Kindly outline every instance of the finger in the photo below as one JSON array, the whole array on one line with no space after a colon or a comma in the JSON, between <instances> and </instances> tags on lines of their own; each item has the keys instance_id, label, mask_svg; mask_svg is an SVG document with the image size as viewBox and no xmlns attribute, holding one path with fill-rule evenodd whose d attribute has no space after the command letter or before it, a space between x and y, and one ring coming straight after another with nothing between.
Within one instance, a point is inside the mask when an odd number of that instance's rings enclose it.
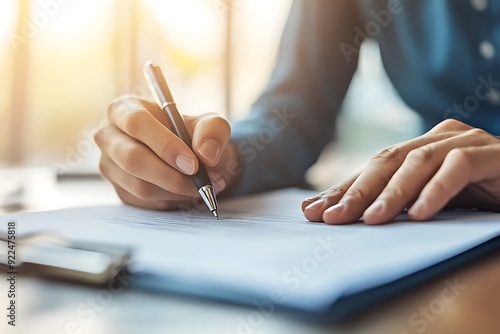
<instances>
[{"instance_id":1,"label":"finger","mask_svg":"<svg viewBox=\"0 0 500 334\"><path fill-rule=\"evenodd\" d=\"M152 150L155 154L172 167L187 175L192 175L198 170L198 160L192 150L166 126L157 117L160 117L159 108L149 107L154 109L153 113L158 114L156 117L142 104L140 100L130 97L124 97L110 105L109 110L109 118L113 124L125 133L141 142Z\"/></svg>"},{"instance_id":2,"label":"finger","mask_svg":"<svg viewBox=\"0 0 500 334\"><path fill-rule=\"evenodd\" d=\"M142 99L137 96L133 95L123 95L111 103L108 109L108 113L112 113L112 109L118 109L122 108L125 110L141 108L145 108L149 112L161 123L167 128L172 129L172 125L165 111L160 108L156 102Z\"/></svg>"},{"instance_id":3,"label":"finger","mask_svg":"<svg viewBox=\"0 0 500 334\"><path fill-rule=\"evenodd\" d=\"M391 220L400 213L411 203L415 200L424 187L438 170L448 153L455 148L486 145L491 141L491 136L479 131L472 130L463 133L459 135L426 145L411 151L406 157L403 163L393 176L382 192L369 208L363 213L363 219L366 224L379 224L387 222Z\"/></svg>"},{"instance_id":4,"label":"finger","mask_svg":"<svg viewBox=\"0 0 500 334\"><path fill-rule=\"evenodd\" d=\"M115 127L108 130L108 136L102 140L100 145L102 150L126 173L156 185L166 190L175 194L187 196L196 196L197 192L191 177L181 173L167 164L151 151L148 147L136 140L126 135Z\"/></svg>"},{"instance_id":5,"label":"finger","mask_svg":"<svg viewBox=\"0 0 500 334\"><path fill-rule=\"evenodd\" d=\"M408 212L409 217L414 220L427 220L439 211L469 183L474 183L493 178L498 178L500 167L500 145L490 145L482 147L453 149L447 156L441 167L428 184L423 189L418 199Z\"/></svg>"},{"instance_id":6,"label":"finger","mask_svg":"<svg viewBox=\"0 0 500 334\"><path fill-rule=\"evenodd\" d=\"M322 192L316 196L307 199L303 201L302 206L302 210L309 221L314 222L319 222L323 221L322 218L323 212L325 208L337 203L340 199L354 182L357 178L359 174L339 185L332 187L327 190Z\"/></svg>"},{"instance_id":7,"label":"finger","mask_svg":"<svg viewBox=\"0 0 500 334\"><path fill-rule=\"evenodd\" d=\"M138 98L137 101L138 100L140 104L142 104L156 119L166 127L171 130L173 129L173 126L167 114L164 110L160 108L156 102Z\"/></svg>"},{"instance_id":8,"label":"finger","mask_svg":"<svg viewBox=\"0 0 500 334\"><path fill-rule=\"evenodd\" d=\"M307 207L320 199L321 199L321 194L320 194L304 199L301 205L301 209L304 214L305 212Z\"/></svg>"},{"instance_id":9,"label":"finger","mask_svg":"<svg viewBox=\"0 0 500 334\"><path fill-rule=\"evenodd\" d=\"M335 196L335 193L339 193L343 195L348 188L354 181L359 175L359 172L356 176L343 183L334 186L329 188L329 189L322 191L318 194L314 196L304 199L301 206L302 212L303 210L304 213L308 206L316 202L329 194L332 194L332 196Z\"/></svg>"},{"instance_id":10,"label":"finger","mask_svg":"<svg viewBox=\"0 0 500 334\"><path fill-rule=\"evenodd\" d=\"M215 113L208 113L200 116L188 116L184 115L183 118L186 123L187 128L192 138L192 143L193 149L203 163L211 167L219 161L224 153L230 138L231 131L229 122ZM157 107L156 103L150 101L138 99L151 113L157 119L168 128L172 130L172 125L165 112ZM208 144L204 145L206 140Z\"/></svg>"},{"instance_id":11,"label":"finger","mask_svg":"<svg viewBox=\"0 0 500 334\"><path fill-rule=\"evenodd\" d=\"M427 133L431 134L447 132L451 132L458 133L473 129L470 125L454 119L446 119L435 126Z\"/></svg>"},{"instance_id":12,"label":"finger","mask_svg":"<svg viewBox=\"0 0 500 334\"><path fill-rule=\"evenodd\" d=\"M102 156L99 167L102 176L112 182L113 184L118 185L132 195L137 198L144 201L186 201L191 199L192 197L178 195L167 191L149 182L145 181L125 172L113 161L108 156Z\"/></svg>"},{"instance_id":13,"label":"finger","mask_svg":"<svg viewBox=\"0 0 500 334\"><path fill-rule=\"evenodd\" d=\"M331 201L333 205L330 205L324 210L322 218L324 222L331 224L344 224L356 221L361 217L363 213L373 202L389 182L395 172L399 169L408 153L414 149L428 144L437 141L450 137L453 134L447 133L442 133L438 134L425 135L409 141L384 149L372 158L368 165L344 195L338 202Z\"/></svg>"},{"instance_id":14,"label":"finger","mask_svg":"<svg viewBox=\"0 0 500 334\"><path fill-rule=\"evenodd\" d=\"M211 167L215 166L219 161L225 149L230 137L230 127L228 122L216 114L206 114L198 117L186 116L184 118L189 128L193 129L192 138L192 143L193 149L204 164Z\"/></svg>"}]
</instances>

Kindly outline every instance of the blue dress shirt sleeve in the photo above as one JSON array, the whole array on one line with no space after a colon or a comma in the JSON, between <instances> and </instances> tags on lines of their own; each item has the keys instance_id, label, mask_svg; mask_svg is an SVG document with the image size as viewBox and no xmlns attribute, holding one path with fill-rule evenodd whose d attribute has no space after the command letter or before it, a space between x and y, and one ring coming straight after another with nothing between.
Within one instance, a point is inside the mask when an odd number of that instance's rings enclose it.
<instances>
[{"instance_id":1,"label":"blue dress shirt sleeve","mask_svg":"<svg viewBox=\"0 0 500 334\"><path fill-rule=\"evenodd\" d=\"M280 45L276 66L267 87L246 118L232 125L232 140L240 155L242 170L229 194L240 194L275 189L285 187L305 185L305 173L310 166L316 162L322 150L334 135L335 119L356 68L357 54L351 54L349 62L340 46L344 41L352 44L357 35L353 27L358 25L358 12L356 2L351 0L299 0L294 2Z\"/></svg>"}]
</instances>

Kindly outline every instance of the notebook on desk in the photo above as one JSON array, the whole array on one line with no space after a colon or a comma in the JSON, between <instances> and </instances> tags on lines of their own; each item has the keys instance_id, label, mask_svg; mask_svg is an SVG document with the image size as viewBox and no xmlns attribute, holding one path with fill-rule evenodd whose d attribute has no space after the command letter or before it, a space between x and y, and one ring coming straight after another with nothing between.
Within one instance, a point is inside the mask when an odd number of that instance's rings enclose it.
<instances>
[{"instance_id":1,"label":"notebook on desk","mask_svg":"<svg viewBox=\"0 0 500 334\"><path fill-rule=\"evenodd\" d=\"M290 309L337 318L345 316L438 275L500 247L500 214L466 211L441 213L433 222L421 223L408 222L403 215L393 224L373 227L360 224L337 226L306 222L300 210L300 204L311 192L292 189L220 202L220 221L216 221L204 210L192 210L188 212L159 212L143 210L122 205L70 209L46 212L5 215L1 218L4 222L15 218L19 234L53 230L70 241L108 243L132 248L132 257L129 266L132 287L157 291L177 292L247 304Z\"/></svg>"}]
</instances>

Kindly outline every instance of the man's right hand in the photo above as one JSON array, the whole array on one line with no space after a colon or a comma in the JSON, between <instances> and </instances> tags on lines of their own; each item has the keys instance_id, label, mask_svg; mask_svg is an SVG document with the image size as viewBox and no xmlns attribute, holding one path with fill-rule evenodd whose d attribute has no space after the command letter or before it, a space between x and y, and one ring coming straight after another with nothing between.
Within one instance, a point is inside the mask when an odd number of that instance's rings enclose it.
<instances>
[{"instance_id":1,"label":"man's right hand","mask_svg":"<svg viewBox=\"0 0 500 334\"><path fill-rule=\"evenodd\" d=\"M215 114L206 114L199 116L182 116L192 137L192 150L169 129L169 121L167 115L154 103L131 96L124 96L112 103L108 109L108 123L96 133L95 140L102 152L100 163L101 175L112 183L123 202L143 208L163 210L175 210L182 204L193 204L199 196L191 177L198 170L199 164L198 159L206 166L213 183L214 189L218 193L224 190L237 175L226 172L227 168L233 171L238 169L238 155L230 141L230 127L227 121Z\"/></svg>"}]
</instances>

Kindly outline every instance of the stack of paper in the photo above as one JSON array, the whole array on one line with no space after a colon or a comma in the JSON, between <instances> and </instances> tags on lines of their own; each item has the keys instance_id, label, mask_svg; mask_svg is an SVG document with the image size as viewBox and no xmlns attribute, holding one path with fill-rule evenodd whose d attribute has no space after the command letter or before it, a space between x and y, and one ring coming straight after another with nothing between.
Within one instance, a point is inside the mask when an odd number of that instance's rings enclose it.
<instances>
[{"instance_id":1,"label":"stack of paper","mask_svg":"<svg viewBox=\"0 0 500 334\"><path fill-rule=\"evenodd\" d=\"M249 303L324 313L332 309L338 300L393 282L463 253L500 236L500 214L469 211L442 212L433 222L408 223L403 216L395 223L382 226L366 226L361 223L351 225L337 226L307 222L300 210L301 201L312 193L291 189L251 197L222 201L219 211L222 220L216 221L205 208L183 212L159 212L142 210L122 205L71 209L58 211L20 214L3 216L2 221L17 220L18 234L44 230L54 231L72 240L102 242L133 247L131 268L134 277L131 285L144 288L179 291Z\"/></svg>"}]
</instances>

